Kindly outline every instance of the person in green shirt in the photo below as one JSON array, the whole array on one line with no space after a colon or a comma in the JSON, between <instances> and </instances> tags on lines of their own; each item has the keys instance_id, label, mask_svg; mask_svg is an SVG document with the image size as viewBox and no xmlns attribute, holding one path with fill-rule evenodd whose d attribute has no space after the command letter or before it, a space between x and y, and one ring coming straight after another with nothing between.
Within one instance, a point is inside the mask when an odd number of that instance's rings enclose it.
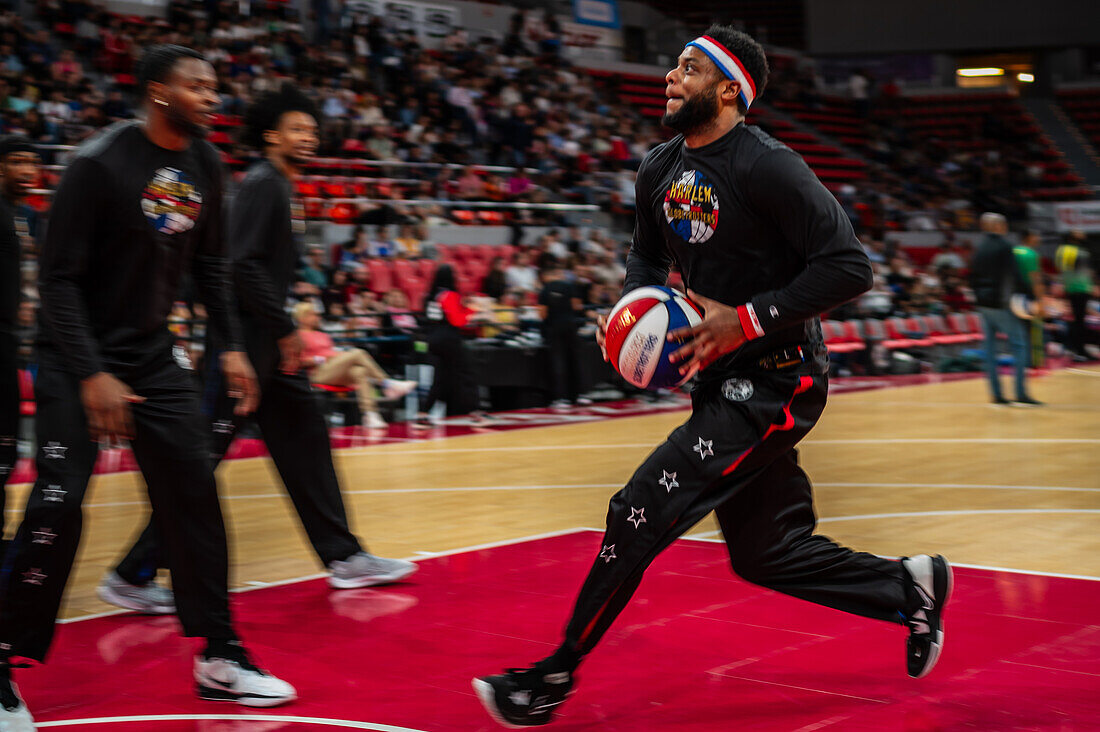
<instances>
[{"instance_id":1,"label":"person in green shirt","mask_svg":"<svg viewBox=\"0 0 1100 732\"><path fill-rule=\"evenodd\" d=\"M1030 285L1030 296L1035 304L1036 316L1026 323L1029 339L1029 365L1033 368L1041 368L1044 364L1044 340L1042 304L1045 294L1038 250L1041 243L1041 237L1038 231L1028 230L1021 243L1012 249L1023 279Z\"/></svg>"},{"instance_id":2,"label":"person in green shirt","mask_svg":"<svg viewBox=\"0 0 1100 732\"><path fill-rule=\"evenodd\" d=\"M325 251L323 247L314 246L309 249L306 261L300 272L301 279L319 289L322 290L328 286L328 277L326 273L324 261Z\"/></svg>"},{"instance_id":3,"label":"person in green shirt","mask_svg":"<svg viewBox=\"0 0 1100 732\"><path fill-rule=\"evenodd\" d=\"M1067 347L1074 361L1090 361L1084 347L1086 334L1085 317L1088 301L1094 290L1089 250L1085 248L1086 235L1081 231L1073 231L1069 235L1065 244L1058 247L1055 256L1056 265L1061 275L1066 296L1070 304L1073 317L1069 327Z\"/></svg>"}]
</instances>

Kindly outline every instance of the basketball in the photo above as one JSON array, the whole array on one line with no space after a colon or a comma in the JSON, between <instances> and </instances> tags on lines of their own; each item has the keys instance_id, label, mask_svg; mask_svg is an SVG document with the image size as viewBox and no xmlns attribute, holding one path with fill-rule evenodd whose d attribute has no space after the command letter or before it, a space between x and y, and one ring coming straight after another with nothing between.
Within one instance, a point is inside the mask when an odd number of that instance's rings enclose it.
<instances>
[{"instance_id":1,"label":"basketball","mask_svg":"<svg viewBox=\"0 0 1100 732\"><path fill-rule=\"evenodd\" d=\"M608 316L605 345L609 361L620 375L630 383L640 388L653 390L678 386L688 379L679 373L679 364L669 363L670 357L685 341L669 342L665 338L670 331L699 324L703 318L700 310L682 294L667 287L648 286L631 291L618 302Z\"/></svg>"}]
</instances>

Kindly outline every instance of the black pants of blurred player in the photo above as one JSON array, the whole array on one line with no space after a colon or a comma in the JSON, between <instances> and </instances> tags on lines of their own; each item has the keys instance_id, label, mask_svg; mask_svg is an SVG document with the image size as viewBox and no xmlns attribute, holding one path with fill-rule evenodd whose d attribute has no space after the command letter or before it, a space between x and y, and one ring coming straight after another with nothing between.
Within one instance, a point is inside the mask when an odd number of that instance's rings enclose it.
<instances>
[{"instance_id":1,"label":"black pants of blurred player","mask_svg":"<svg viewBox=\"0 0 1100 732\"><path fill-rule=\"evenodd\" d=\"M228 603L226 534L217 494L212 462L209 458L208 427L201 414L197 381L165 351L140 372L115 374L146 402L132 405L135 436L130 445L146 483L155 515L166 519L157 523L174 583L179 616L185 635L227 640L234 638ZM43 363L38 372L35 391L36 400L37 480L30 494L22 523L9 547L0 579L0 653L43 661L52 641L57 613L80 540L82 525L82 504L99 448L90 438L77 377Z\"/></svg>"},{"instance_id":2,"label":"black pants of blurred player","mask_svg":"<svg viewBox=\"0 0 1100 732\"><path fill-rule=\"evenodd\" d=\"M18 381L17 344L15 337L9 333L0 332L0 566L2 566L6 543L3 539L4 513L6 506L6 484L15 468L17 459L17 439L20 397Z\"/></svg>"},{"instance_id":3,"label":"black pants of blurred player","mask_svg":"<svg viewBox=\"0 0 1100 732\"><path fill-rule=\"evenodd\" d=\"M249 343L248 353L260 380L261 401L253 417L314 549L323 564L346 559L363 549L350 530L343 500L333 464L327 426L317 400L304 373L286 374L278 369L280 355L276 343L272 340L263 344ZM205 413L210 417L207 427L213 433L211 457L215 466L224 457L243 419L233 415L233 401L227 396L220 369L218 353L209 343L205 371ZM166 566L161 548L159 527L154 517L115 570L129 584L142 585L154 578L159 568Z\"/></svg>"},{"instance_id":4,"label":"black pants of blurred player","mask_svg":"<svg viewBox=\"0 0 1100 732\"><path fill-rule=\"evenodd\" d=\"M1073 353L1083 356L1087 355L1084 347L1086 342L1086 325L1085 321L1089 297L1089 293L1074 293L1066 295L1070 303L1073 321L1069 326L1068 333L1068 349Z\"/></svg>"},{"instance_id":5,"label":"black pants of blurred player","mask_svg":"<svg viewBox=\"0 0 1100 732\"><path fill-rule=\"evenodd\" d=\"M439 325L426 335L429 360L434 370L433 381L428 393L421 401L420 411L426 413L439 401L443 401L447 408L447 416L465 415L476 409L478 405L477 384L471 373L470 358L465 349L463 336L457 329Z\"/></svg>"},{"instance_id":6,"label":"black pants of blurred player","mask_svg":"<svg viewBox=\"0 0 1100 732\"><path fill-rule=\"evenodd\" d=\"M900 563L865 553L857 553L813 532L816 524L810 481L799 466L795 445L814 426L826 403L827 376L802 373L764 372L744 375L724 397L722 381L698 387L692 394L693 412L640 466L625 487L611 499L601 549L582 588L566 630L566 650L577 661L590 651L623 609L656 556L711 511L716 511L734 571L746 580L812 602L872 618L900 623L920 604L910 587L909 575Z\"/></svg>"},{"instance_id":7,"label":"black pants of blurred player","mask_svg":"<svg viewBox=\"0 0 1100 732\"><path fill-rule=\"evenodd\" d=\"M579 358L576 328L556 328L547 330L544 334L545 343L548 348L549 364L554 400L562 400L575 401L579 393Z\"/></svg>"}]
</instances>

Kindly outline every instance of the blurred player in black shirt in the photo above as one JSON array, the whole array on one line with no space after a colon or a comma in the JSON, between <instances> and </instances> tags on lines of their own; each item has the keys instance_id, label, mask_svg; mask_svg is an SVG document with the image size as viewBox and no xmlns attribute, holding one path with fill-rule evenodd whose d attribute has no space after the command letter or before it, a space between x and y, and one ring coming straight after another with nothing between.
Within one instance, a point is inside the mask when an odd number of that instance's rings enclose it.
<instances>
[{"instance_id":1,"label":"blurred player in black shirt","mask_svg":"<svg viewBox=\"0 0 1100 732\"><path fill-rule=\"evenodd\" d=\"M872 618L909 625L907 671L914 678L926 674L937 661L943 635L939 616L950 589L950 569L942 557L917 556L898 563L842 547L816 533L811 485L798 464L796 445L813 427L826 404L828 360L817 315L858 296L872 286L871 266L840 205L796 153L743 119L767 80L768 68L763 49L747 35L725 26L715 26L688 44L667 77L665 124L682 134L652 150L641 163L636 186L636 225L624 289L664 284L673 262L682 273L691 298L706 311L701 325L668 335L691 340L671 357L685 375L698 373L691 417L651 454L611 502L600 552L581 590L559 650L530 668L474 680L475 689L492 716L509 725L544 725L575 686L575 670L625 606L655 556L713 510L723 530L734 571L747 580L810 601ZM605 324L601 320L597 338L602 345Z\"/></svg>"},{"instance_id":2,"label":"blurred player in black shirt","mask_svg":"<svg viewBox=\"0 0 1100 732\"><path fill-rule=\"evenodd\" d=\"M303 341L285 306L301 255L305 222L302 204L294 195L293 182L316 151L318 141L316 114L311 101L291 84L261 97L248 110L245 128L249 143L266 155L249 169L230 208L228 247L231 273L247 354L258 372L263 398L254 416L316 554L330 572L329 584L338 589L351 589L398 581L414 573L418 566L411 562L367 554L349 527L332 458L326 423L301 364ZM162 558L154 520L115 571L104 578L99 589L101 600L148 613L160 593L149 586ZM240 423L229 400L221 397L211 411L213 454L218 461L224 456ZM227 334L212 327L206 353L215 354L228 345ZM222 375L215 360L206 369L211 385L220 383Z\"/></svg>"},{"instance_id":3,"label":"blurred player in black shirt","mask_svg":"<svg viewBox=\"0 0 1100 732\"><path fill-rule=\"evenodd\" d=\"M239 326L231 311L221 213L222 170L217 150L203 140L218 100L214 70L197 52L177 46L155 46L145 51L138 74L146 110L144 121L114 124L81 146L57 188L40 260L41 329L36 387L37 479L4 566L0 613L0 720L12 729L31 729L30 715L11 683L11 658L45 659L53 637L55 620L81 535L81 505L101 440L128 439L144 478L169 558L184 635L207 639L193 670L199 697L268 707L295 699L294 688L253 665L233 629L228 603L226 537L209 452L207 428L199 409L198 387L188 364L176 362L166 321L185 271L190 271L212 322L228 337L222 365L241 414L253 411L259 397L255 375L244 353Z\"/></svg>"},{"instance_id":4,"label":"blurred player in black shirt","mask_svg":"<svg viewBox=\"0 0 1100 732\"><path fill-rule=\"evenodd\" d=\"M17 456L16 443L20 398L18 379L18 339L16 335L18 314L22 284L21 280L22 248L16 220L18 207L31 189L36 185L40 174L40 159L36 148L27 137L13 135L0 139L0 250L0 565L7 545L3 540L3 512L6 506L5 486L16 465Z\"/></svg>"}]
</instances>

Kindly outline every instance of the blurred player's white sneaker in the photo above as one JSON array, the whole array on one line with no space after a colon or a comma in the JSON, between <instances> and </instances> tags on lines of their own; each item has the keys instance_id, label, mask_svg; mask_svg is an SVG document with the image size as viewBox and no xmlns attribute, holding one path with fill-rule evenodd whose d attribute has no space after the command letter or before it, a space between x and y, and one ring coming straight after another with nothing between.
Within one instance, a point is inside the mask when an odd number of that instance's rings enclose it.
<instances>
[{"instance_id":1,"label":"blurred player's white sneaker","mask_svg":"<svg viewBox=\"0 0 1100 732\"><path fill-rule=\"evenodd\" d=\"M418 382L414 380L401 380L387 379L382 382L383 394L386 399L396 399L404 396L411 392L418 386Z\"/></svg>"},{"instance_id":2,"label":"blurred player's white sneaker","mask_svg":"<svg viewBox=\"0 0 1100 732\"><path fill-rule=\"evenodd\" d=\"M403 560L378 557L366 552L358 552L347 559L333 561L328 566L330 571L329 582L330 586L336 589L350 589L397 582L415 573L418 567L415 563Z\"/></svg>"},{"instance_id":3,"label":"blurred player's white sneaker","mask_svg":"<svg viewBox=\"0 0 1100 732\"><path fill-rule=\"evenodd\" d=\"M951 593L953 582L952 569L942 556L919 555L911 558L903 558L902 563L912 578L914 588L922 604L907 620L910 632L907 642L907 673L914 678L920 678L928 674L936 664L941 653L944 641L942 613Z\"/></svg>"},{"instance_id":4,"label":"blurred player's white sneaker","mask_svg":"<svg viewBox=\"0 0 1100 732\"><path fill-rule=\"evenodd\" d=\"M229 701L252 707L272 707L295 700L297 696L293 686L254 665L241 647L239 653L235 652L233 658L200 655L195 657L194 674L197 695L202 699L213 701Z\"/></svg>"},{"instance_id":5,"label":"blurred player's white sneaker","mask_svg":"<svg viewBox=\"0 0 1100 732\"><path fill-rule=\"evenodd\" d=\"M368 429L385 429L388 425L378 412L368 412L363 418L363 426Z\"/></svg>"},{"instance_id":6,"label":"blurred player's white sneaker","mask_svg":"<svg viewBox=\"0 0 1100 732\"><path fill-rule=\"evenodd\" d=\"M0 662L0 732L33 732L36 728L30 713L18 692L18 687L11 681L11 666L6 662Z\"/></svg>"},{"instance_id":7,"label":"blurred player's white sneaker","mask_svg":"<svg viewBox=\"0 0 1100 732\"><path fill-rule=\"evenodd\" d=\"M157 615L174 614L176 610L174 595L171 590L152 581L144 585L133 585L127 582L112 570L103 577L97 589L97 596L104 602L120 607L142 613Z\"/></svg>"}]
</instances>

